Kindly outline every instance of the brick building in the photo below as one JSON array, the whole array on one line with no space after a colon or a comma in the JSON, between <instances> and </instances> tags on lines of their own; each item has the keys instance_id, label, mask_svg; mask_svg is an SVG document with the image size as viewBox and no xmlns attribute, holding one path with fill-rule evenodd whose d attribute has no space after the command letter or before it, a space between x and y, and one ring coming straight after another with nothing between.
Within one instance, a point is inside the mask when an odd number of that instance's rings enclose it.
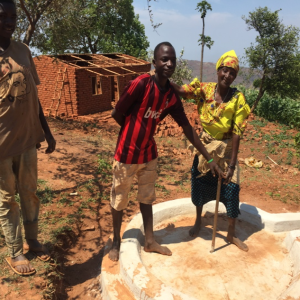
<instances>
[{"instance_id":1,"label":"brick building","mask_svg":"<svg viewBox=\"0 0 300 300\"><path fill-rule=\"evenodd\" d=\"M105 111L111 109L118 100L128 82L139 75L150 71L151 65L149 62L124 54L115 53L113 54L66 54L53 56L49 55L44 55L33 58L41 83L38 87L39 98L46 115L68 117L80 116Z\"/></svg>"}]
</instances>

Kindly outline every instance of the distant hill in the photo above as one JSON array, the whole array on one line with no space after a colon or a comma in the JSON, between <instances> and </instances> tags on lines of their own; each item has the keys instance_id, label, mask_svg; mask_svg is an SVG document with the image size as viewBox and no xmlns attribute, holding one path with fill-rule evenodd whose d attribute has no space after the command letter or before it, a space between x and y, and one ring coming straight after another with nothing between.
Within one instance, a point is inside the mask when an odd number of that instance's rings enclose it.
<instances>
[{"instance_id":1,"label":"distant hill","mask_svg":"<svg viewBox=\"0 0 300 300\"><path fill-rule=\"evenodd\" d=\"M216 67L215 69L216 64L214 63L208 62L204 62L203 67L203 82L216 82L217 79L216 74ZM258 76L254 76L248 80L247 81L244 79L244 75L248 74L249 70L248 68L241 67L239 74L234 82L234 85L241 84L242 84L248 87L252 86L253 81L257 78L259 78ZM192 74L193 78L198 77L199 79L200 75L200 61L196 60L187 60L188 64L188 67L193 70Z\"/></svg>"}]
</instances>

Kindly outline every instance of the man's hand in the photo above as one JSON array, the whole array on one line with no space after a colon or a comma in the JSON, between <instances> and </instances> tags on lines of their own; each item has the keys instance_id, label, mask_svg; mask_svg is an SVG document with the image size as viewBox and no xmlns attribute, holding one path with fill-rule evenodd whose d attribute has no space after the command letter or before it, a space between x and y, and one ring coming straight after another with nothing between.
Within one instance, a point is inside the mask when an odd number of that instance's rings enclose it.
<instances>
[{"instance_id":1,"label":"man's hand","mask_svg":"<svg viewBox=\"0 0 300 300\"><path fill-rule=\"evenodd\" d=\"M45 152L47 154L49 154L55 151L56 146L56 142L53 136L51 135L53 134L46 134L45 137L48 144L48 146Z\"/></svg>"},{"instance_id":2,"label":"man's hand","mask_svg":"<svg viewBox=\"0 0 300 300\"><path fill-rule=\"evenodd\" d=\"M219 176L217 177L221 177L225 178L224 174L217 164L213 161L212 162L208 164L212 173L212 174L215 178L215 175Z\"/></svg>"},{"instance_id":3,"label":"man's hand","mask_svg":"<svg viewBox=\"0 0 300 300\"><path fill-rule=\"evenodd\" d=\"M234 169L230 168L228 168L228 170L225 177L224 177L225 179L224 184L226 184L226 185L230 183L231 182L234 171Z\"/></svg>"}]
</instances>

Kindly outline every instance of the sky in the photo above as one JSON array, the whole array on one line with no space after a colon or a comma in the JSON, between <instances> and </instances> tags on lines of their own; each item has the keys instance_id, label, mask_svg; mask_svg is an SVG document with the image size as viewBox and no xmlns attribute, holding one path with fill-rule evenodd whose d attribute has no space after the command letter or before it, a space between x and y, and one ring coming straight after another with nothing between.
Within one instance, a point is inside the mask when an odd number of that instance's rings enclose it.
<instances>
[{"instance_id":1,"label":"sky","mask_svg":"<svg viewBox=\"0 0 300 300\"><path fill-rule=\"evenodd\" d=\"M205 21L205 35L210 36L214 43L211 49L205 47L204 52L204 62L217 62L218 58L225 52L234 49L240 59L245 54L245 49L255 42L256 32L255 30L248 31L242 16L247 16L258 7L263 7L267 6L271 11L282 9L279 13L280 18L285 25L291 25L300 27L300 0L208 0L212 7L212 11L208 11ZM176 48L177 56L184 47L184 59L195 60L200 60L201 50L198 42L200 33L202 32L202 21L199 13L196 9L197 5L202 0L151 0L150 3L153 15L154 23L163 23L155 32L151 26L147 5L147 0L133 0L134 9L136 14L139 14L139 20L145 27L145 32L150 44L149 48L153 50L157 44L163 41L169 41Z\"/></svg>"}]
</instances>

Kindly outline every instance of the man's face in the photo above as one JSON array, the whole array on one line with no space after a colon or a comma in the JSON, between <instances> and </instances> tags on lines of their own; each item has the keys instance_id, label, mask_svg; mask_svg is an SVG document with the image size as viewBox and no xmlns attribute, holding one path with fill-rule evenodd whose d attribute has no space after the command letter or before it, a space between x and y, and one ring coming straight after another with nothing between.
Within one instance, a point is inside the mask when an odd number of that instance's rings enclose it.
<instances>
[{"instance_id":1,"label":"man's face","mask_svg":"<svg viewBox=\"0 0 300 300\"><path fill-rule=\"evenodd\" d=\"M17 17L15 4L11 3L1 3L0 6L0 38L2 37L10 39L12 35L15 30Z\"/></svg>"},{"instance_id":2,"label":"man's face","mask_svg":"<svg viewBox=\"0 0 300 300\"><path fill-rule=\"evenodd\" d=\"M169 46L163 45L161 45L156 54L156 58L154 58L153 62L154 68L155 66L157 76L160 78L170 78L174 72L176 67L176 54L174 48Z\"/></svg>"}]
</instances>

